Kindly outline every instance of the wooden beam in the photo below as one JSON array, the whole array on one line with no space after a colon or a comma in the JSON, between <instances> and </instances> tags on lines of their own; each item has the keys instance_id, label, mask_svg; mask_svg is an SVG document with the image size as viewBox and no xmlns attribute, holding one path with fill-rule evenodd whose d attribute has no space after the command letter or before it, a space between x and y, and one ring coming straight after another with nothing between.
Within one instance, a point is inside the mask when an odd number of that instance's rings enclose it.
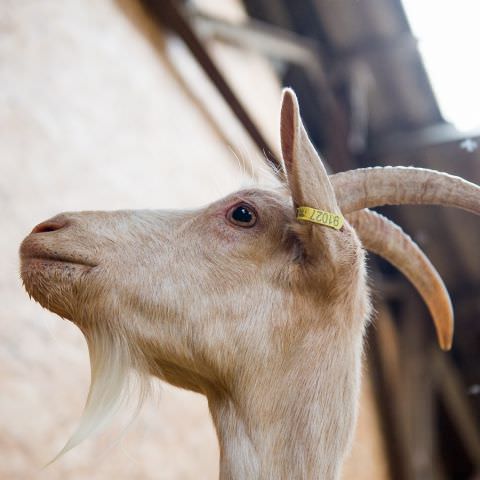
<instances>
[{"instance_id":1,"label":"wooden beam","mask_svg":"<svg viewBox=\"0 0 480 480\"><path fill-rule=\"evenodd\" d=\"M313 63L319 63L321 54L318 45L313 40L298 35L290 31L257 20L251 19L241 23L233 23L204 14L193 8L188 8L187 14L198 34L205 38L214 38L221 41L258 52L273 59L301 65L305 68L311 68Z\"/></svg>"},{"instance_id":2,"label":"wooden beam","mask_svg":"<svg viewBox=\"0 0 480 480\"><path fill-rule=\"evenodd\" d=\"M424 128L415 130L411 132L403 132L391 133L385 136L376 138L369 149L369 155L380 156L388 156L392 154L406 153L431 147L454 143L459 143L466 139L480 140L480 131L478 130L467 132L459 132L452 124L446 123L440 123Z\"/></svg>"},{"instance_id":3,"label":"wooden beam","mask_svg":"<svg viewBox=\"0 0 480 480\"><path fill-rule=\"evenodd\" d=\"M280 162L274 154L268 143L249 114L243 106L213 61L199 38L190 25L181 7L173 0L139 0L142 4L156 22L173 31L183 40L190 51L209 78L223 97L230 108L239 120L254 142L265 156L269 164L278 172L282 172L283 168Z\"/></svg>"},{"instance_id":4,"label":"wooden beam","mask_svg":"<svg viewBox=\"0 0 480 480\"><path fill-rule=\"evenodd\" d=\"M405 408L405 394L402 377L402 363L398 333L388 308L384 303L380 302L376 307L377 313L375 320L375 324L370 327L367 345L369 346L367 351L371 366L370 370L376 393L377 407L381 415L383 430L390 468L390 479L395 480L412 480L412 466L405 426L408 420Z\"/></svg>"},{"instance_id":5,"label":"wooden beam","mask_svg":"<svg viewBox=\"0 0 480 480\"><path fill-rule=\"evenodd\" d=\"M379 59L379 60L388 55L401 55L410 56L414 54L418 54L418 39L413 36L411 32L405 31L389 37L369 38L340 51L338 55L338 62L348 62L360 58L364 58L368 61Z\"/></svg>"},{"instance_id":6,"label":"wooden beam","mask_svg":"<svg viewBox=\"0 0 480 480\"><path fill-rule=\"evenodd\" d=\"M436 472L439 466L435 464L438 457L435 439L435 419L434 380L429 359L431 340L430 321L426 316L426 312L419 298L411 296L406 300L401 318L401 329L402 384L404 400L406 436L412 470L409 480L437 480Z\"/></svg>"},{"instance_id":7,"label":"wooden beam","mask_svg":"<svg viewBox=\"0 0 480 480\"><path fill-rule=\"evenodd\" d=\"M448 411L451 420L469 456L477 471L480 472L480 433L477 427L476 417L466 394L466 389L462 382L459 374L447 354L434 349L432 353L432 362L434 369L436 382Z\"/></svg>"}]
</instances>

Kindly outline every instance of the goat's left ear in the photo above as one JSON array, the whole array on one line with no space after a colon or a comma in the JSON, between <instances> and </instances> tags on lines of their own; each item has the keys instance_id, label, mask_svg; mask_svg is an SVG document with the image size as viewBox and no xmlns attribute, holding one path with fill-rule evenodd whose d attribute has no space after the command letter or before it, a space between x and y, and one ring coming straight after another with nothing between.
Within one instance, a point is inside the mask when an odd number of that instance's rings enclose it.
<instances>
[{"instance_id":1,"label":"goat's left ear","mask_svg":"<svg viewBox=\"0 0 480 480\"><path fill-rule=\"evenodd\" d=\"M320 158L310 140L300 117L299 106L295 93L288 88L283 91L281 111L281 127L280 131L282 155L287 174L288 184L290 188L295 208L299 206L306 206L338 214L341 213L337 204L334 191L325 168Z\"/></svg>"},{"instance_id":2,"label":"goat's left ear","mask_svg":"<svg viewBox=\"0 0 480 480\"><path fill-rule=\"evenodd\" d=\"M287 174L287 179L296 213L297 207L303 206L325 211L335 214L341 214L334 191L325 168L315 149L309 139L300 116L297 98L291 89L284 89L281 112L281 148ZM297 237L295 259L301 258L308 261L307 264L313 267L315 272L321 275L321 282L331 281L335 283L336 276L343 262L344 235L339 231L323 225L316 225L308 221L296 220L291 231L295 233ZM300 255L297 248L301 249Z\"/></svg>"}]
</instances>

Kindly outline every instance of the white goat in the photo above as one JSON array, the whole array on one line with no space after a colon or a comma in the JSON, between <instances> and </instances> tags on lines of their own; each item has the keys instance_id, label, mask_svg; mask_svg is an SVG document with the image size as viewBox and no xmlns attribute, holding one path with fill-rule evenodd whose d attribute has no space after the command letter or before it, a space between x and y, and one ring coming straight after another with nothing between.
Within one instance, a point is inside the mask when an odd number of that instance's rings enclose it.
<instances>
[{"instance_id":1,"label":"white goat","mask_svg":"<svg viewBox=\"0 0 480 480\"><path fill-rule=\"evenodd\" d=\"M130 211L65 213L37 225L21 246L21 273L27 291L43 306L75 323L83 331L89 346L92 369L91 386L82 422L64 449L68 450L101 425L122 395L131 369L146 377L152 374L174 385L206 395L218 435L221 453L220 475L222 479L337 479L355 427L363 337L370 311L363 245L397 265L413 282L431 309L442 349L450 348L454 321L448 295L438 274L412 240L390 221L364 208L387 204L427 203L455 206L480 214L480 188L462 179L438 172L411 168L379 168L359 170L328 176L302 125L294 92L284 91L281 114L281 144L287 179L281 191L254 189L242 190L197 211Z\"/></svg>"}]
</instances>

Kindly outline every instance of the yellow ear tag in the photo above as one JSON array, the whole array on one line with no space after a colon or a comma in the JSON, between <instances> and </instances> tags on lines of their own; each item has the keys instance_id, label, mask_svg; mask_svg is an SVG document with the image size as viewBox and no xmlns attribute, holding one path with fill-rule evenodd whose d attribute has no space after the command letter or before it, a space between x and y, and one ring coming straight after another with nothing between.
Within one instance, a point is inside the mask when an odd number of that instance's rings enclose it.
<instances>
[{"instance_id":1,"label":"yellow ear tag","mask_svg":"<svg viewBox=\"0 0 480 480\"><path fill-rule=\"evenodd\" d=\"M344 218L342 215L336 214L329 212L320 210L305 206L297 207L297 219L311 222L329 227L337 230L341 229L344 223Z\"/></svg>"}]
</instances>

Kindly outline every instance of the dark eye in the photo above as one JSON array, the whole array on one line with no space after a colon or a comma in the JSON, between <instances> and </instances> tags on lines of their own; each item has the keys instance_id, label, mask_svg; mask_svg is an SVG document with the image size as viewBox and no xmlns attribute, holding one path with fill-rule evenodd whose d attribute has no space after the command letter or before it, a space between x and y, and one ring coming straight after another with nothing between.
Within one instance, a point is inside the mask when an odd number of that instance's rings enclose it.
<instances>
[{"instance_id":1,"label":"dark eye","mask_svg":"<svg viewBox=\"0 0 480 480\"><path fill-rule=\"evenodd\" d=\"M244 204L240 204L235 206L230 209L227 215L228 220L235 225L248 228L253 226L256 223L257 217L256 213L254 209L248 205Z\"/></svg>"}]
</instances>

